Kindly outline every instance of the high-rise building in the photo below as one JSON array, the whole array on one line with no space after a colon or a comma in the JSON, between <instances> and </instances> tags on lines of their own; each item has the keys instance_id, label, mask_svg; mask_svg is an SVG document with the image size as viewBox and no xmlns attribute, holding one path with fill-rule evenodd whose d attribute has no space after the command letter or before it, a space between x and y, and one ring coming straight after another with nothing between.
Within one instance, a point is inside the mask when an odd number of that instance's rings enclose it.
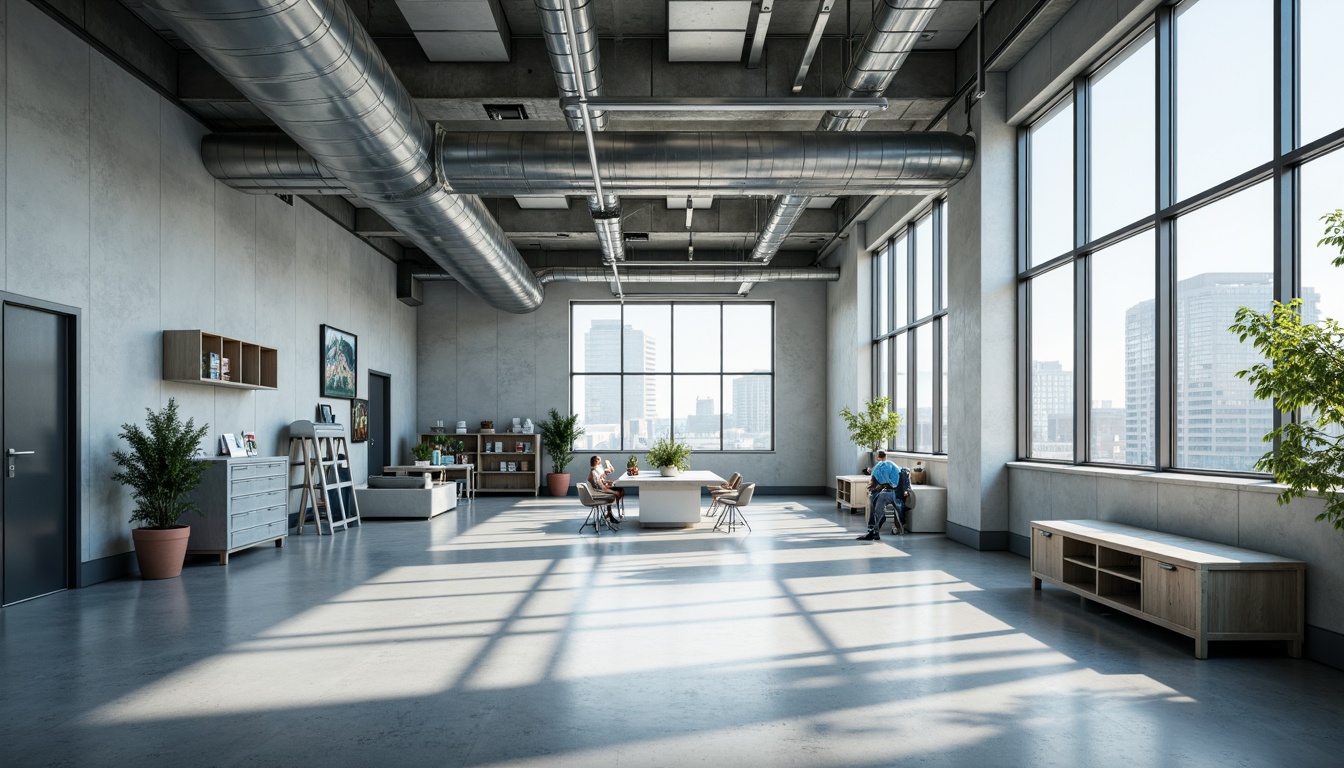
<instances>
[{"instance_id":1,"label":"high-rise building","mask_svg":"<svg viewBox=\"0 0 1344 768\"><path fill-rule=\"evenodd\" d=\"M772 383L771 376L739 376L733 379L732 388L732 426L738 430L737 445L726 446L740 449L751 448L768 448L771 429L771 405Z\"/></svg>"},{"instance_id":2,"label":"high-rise building","mask_svg":"<svg viewBox=\"0 0 1344 768\"><path fill-rule=\"evenodd\" d=\"M1032 361L1032 455L1036 458L1048 458L1071 459L1073 455L1072 441L1073 419L1073 372L1065 369L1060 361Z\"/></svg>"},{"instance_id":3,"label":"high-rise building","mask_svg":"<svg viewBox=\"0 0 1344 768\"><path fill-rule=\"evenodd\" d=\"M626 447L637 448L647 445L652 429L652 422L657 416L657 383L653 377L630 375L655 370L657 361L657 343L649 333L628 324L623 327L617 319L594 319L584 335L585 370L600 374L585 378L583 420L586 429L596 429L619 435L610 442L618 440ZM612 368L612 361L623 359L624 376L615 371L610 375L600 375L601 371ZM595 448L616 448L612 445L591 445Z\"/></svg>"},{"instance_id":4,"label":"high-rise building","mask_svg":"<svg viewBox=\"0 0 1344 768\"><path fill-rule=\"evenodd\" d=\"M1239 307L1267 308L1273 294L1272 273L1203 273L1179 282L1175 314L1176 346L1175 391L1176 467L1229 471L1249 471L1267 448L1262 438L1273 429L1273 405L1255 398L1251 382L1236 375L1264 360L1257 350L1228 330ZM1153 440L1147 436L1155 427L1155 352L1150 331L1146 336L1138 329L1154 327L1154 302L1146 301L1133 306L1126 314L1126 460L1134 464L1155 464L1151 451ZM1317 322L1319 315L1319 293L1312 287L1304 287L1302 315L1307 322Z\"/></svg>"}]
</instances>

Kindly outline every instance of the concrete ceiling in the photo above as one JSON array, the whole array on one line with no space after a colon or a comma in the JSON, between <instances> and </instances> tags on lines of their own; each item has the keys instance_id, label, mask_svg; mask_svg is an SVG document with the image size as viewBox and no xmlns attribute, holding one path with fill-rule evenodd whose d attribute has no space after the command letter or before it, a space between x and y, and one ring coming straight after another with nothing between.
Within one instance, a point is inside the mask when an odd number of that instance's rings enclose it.
<instances>
[{"instance_id":1,"label":"concrete ceiling","mask_svg":"<svg viewBox=\"0 0 1344 768\"><path fill-rule=\"evenodd\" d=\"M534 0L347 0L428 119L450 130L566 130ZM818 8L816 0L775 1L760 67L745 66L760 3L749 3L741 55L730 61L670 62L669 0L594 0L605 96L717 97L788 96ZM926 130L953 97L966 74L964 42L973 31L979 10L979 0L944 0L929 26L929 34L911 55L887 93L892 107L869 118L868 130ZM684 256L690 237L694 237L696 262L718 258L740 261L749 253L769 209L769 198L718 199L694 216L693 235L686 230L683 211L668 211L663 199L625 198L625 232L647 233L648 240L631 243L631 259L650 254ZM219 131L275 129L268 119L170 31L140 0L121 1L176 52L175 97ZM488 206L529 261L537 254L595 254L598 246L584 199L572 196L568 210L523 210L512 197L486 200ZM743 112L611 113L609 130L815 130L819 112ZM870 26L872 0L836 1L800 96L832 96L843 77L851 50ZM798 252L784 262L810 263L819 248L831 241L861 200L841 198L834 206L809 210L781 250ZM496 55L500 44L507 50L507 61L441 62L443 45L426 42L451 34L457 18L464 32L482 36L480 59ZM379 242L409 245L356 198L347 203L355 232ZM492 104L522 105L528 120L490 120L486 108ZM723 2L723 10L734 9L733 26L740 26L743 4ZM715 6L702 2L679 5L679 10Z\"/></svg>"}]
</instances>

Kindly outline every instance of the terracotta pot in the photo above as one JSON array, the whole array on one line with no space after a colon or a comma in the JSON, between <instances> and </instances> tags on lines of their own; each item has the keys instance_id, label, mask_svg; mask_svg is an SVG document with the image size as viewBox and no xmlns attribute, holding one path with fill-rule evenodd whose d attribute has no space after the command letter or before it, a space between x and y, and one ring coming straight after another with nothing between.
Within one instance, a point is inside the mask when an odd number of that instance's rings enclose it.
<instances>
[{"instance_id":1,"label":"terracotta pot","mask_svg":"<svg viewBox=\"0 0 1344 768\"><path fill-rule=\"evenodd\" d=\"M547 483L550 494L556 497L562 497L567 495L569 489L571 477L569 473L558 474L552 473L547 473Z\"/></svg>"},{"instance_id":2,"label":"terracotta pot","mask_svg":"<svg viewBox=\"0 0 1344 768\"><path fill-rule=\"evenodd\" d=\"M142 579L166 579L180 576L185 559L190 531L190 526L183 525L174 528L162 529L136 528L131 532Z\"/></svg>"}]
</instances>

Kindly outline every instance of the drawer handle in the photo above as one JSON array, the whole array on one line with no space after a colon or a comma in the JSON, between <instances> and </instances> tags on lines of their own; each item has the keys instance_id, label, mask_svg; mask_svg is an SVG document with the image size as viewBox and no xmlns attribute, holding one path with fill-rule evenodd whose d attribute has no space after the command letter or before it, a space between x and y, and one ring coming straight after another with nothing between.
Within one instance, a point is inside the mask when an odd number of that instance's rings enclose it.
<instances>
[{"instance_id":1,"label":"drawer handle","mask_svg":"<svg viewBox=\"0 0 1344 768\"><path fill-rule=\"evenodd\" d=\"M1049 531L1044 531L1043 529L1040 533L1042 537L1048 538L1052 537L1053 533Z\"/></svg>"},{"instance_id":2,"label":"drawer handle","mask_svg":"<svg viewBox=\"0 0 1344 768\"><path fill-rule=\"evenodd\" d=\"M1163 562L1159 562L1158 564L1160 568L1170 571L1175 571L1177 566Z\"/></svg>"}]
</instances>

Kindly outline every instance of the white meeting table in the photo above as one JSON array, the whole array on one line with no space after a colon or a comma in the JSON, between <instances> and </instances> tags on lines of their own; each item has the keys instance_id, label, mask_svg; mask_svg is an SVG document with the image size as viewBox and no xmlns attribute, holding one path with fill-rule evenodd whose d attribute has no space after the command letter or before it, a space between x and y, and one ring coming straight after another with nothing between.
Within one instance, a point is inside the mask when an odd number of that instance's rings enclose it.
<instances>
[{"instance_id":1,"label":"white meeting table","mask_svg":"<svg viewBox=\"0 0 1344 768\"><path fill-rule=\"evenodd\" d=\"M638 475L624 474L612 484L617 487L635 487L639 489L639 523L642 528L684 528L693 526L701 520L701 487L722 484L726 480L711 471L685 471L674 477L663 477L654 469Z\"/></svg>"}]
</instances>

